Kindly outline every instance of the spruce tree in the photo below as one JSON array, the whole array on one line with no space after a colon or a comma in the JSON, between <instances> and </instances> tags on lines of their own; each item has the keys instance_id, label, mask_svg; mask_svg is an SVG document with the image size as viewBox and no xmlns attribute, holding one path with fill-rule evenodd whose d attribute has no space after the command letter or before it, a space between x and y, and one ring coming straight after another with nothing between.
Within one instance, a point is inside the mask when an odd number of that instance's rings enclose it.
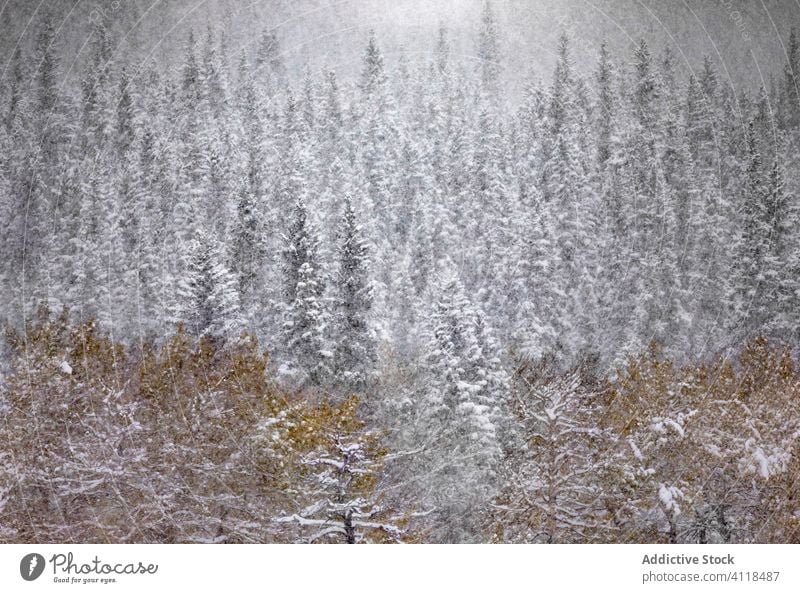
<instances>
[{"instance_id":1,"label":"spruce tree","mask_svg":"<svg viewBox=\"0 0 800 593\"><path fill-rule=\"evenodd\" d=\"M615 132L615 111L617 100L614 87L615 82L614 69L606 44L604 42L600 48L600 56L595 77L598 88L597 107L597 148L598 165L602 168L612 155L612 137Z\"/></svg>"},{"instance_id":2,"label":"spruce tree","mask_svg":"<svg viewBox=\"0 0 800 593\"><path fill-rule=\"evenodd\" d=\"M748 126L747 141L747 161L744 165L744 184L742 188L739 224L737 240L737 254L732 281L733 292L732 299L732 323L736 324L733 329L746 336L760 329L766 313L763 306L762 297L764 287L762 274L768 250L769 229L767 223L766 201L767 197L766 178L763 160L754 121Z\"/></svg>"},{"instance_id":3,"label":"spruce tree","mask_svg":"<svg viewBox=\"0 0 800 593\"><path fill-rule=\"evenodd\" d=\"M374 29L370 30L367 47L364 55L360 86L362 93L366 99L370 98L383 91L387 81L385 70L383 55L378 45Z\"/></svg>"},{"instance_id":4,"label":"spruce tree","mask_svg":"<svg viewBox=\"0 0 800 593\"><path fill-rule=\"evenodd\" d=\"M363 391L370 381L376 358L376 346L370 323L370 316L373 303L372 287L370 283L368 248L350 199L346 198L340 227L339 270L336 286L336 308L334 329L332 338L335 345L335 358L336 380L349 389L355 391Z\"/></svg>"},{"instance_id":5,"label":"spruce tree","mask_svg":"<svg viewBox=\"0 0 800 593\"><path fill-rule=\"evenodd\" d=\"M239 191L236 212L236 217L232 234L232 260L233 270L238 278L238 288L243 304L250 304L259 288L259 279L262 277L265 253L265 247L263 239L263 226L259 218L256 208L255 197L247 188L243 188Z\"/></svg>"},{"instance_id":6,"label":"spruce tree","mask_svg":"<svg viewBox=\"0 0 800 593\"><path fill-rule=\"evenodd\" d=\"M326 334L329 314L325 294L325 279L319 258L319 241L315 227L310 220L304 202L298 201L294 208L283 251L284 320L283 327L283 353L285 362L280 373L290 380L300 384L318 386L328 379L332 354L327 348Z\"/></svg>"},{"instance_id":7,"label":"spruce tree","mask_svg":"<svg viewBox=\"0 0 800 593\"><path fill-rule=\"evenodd\" d=\"M428 462L434 486L431 496L440 518L440 526L434 535L435 541L475 541L481 538L481 511L494 492L497 467L502 451L500 433L507 385L493 352L486 350L492 346L481 314L469 301L462 285L451 268L438 286L429 322L430 336L427 364L430 373L424 400L428 438L432 441L429 447Z\"/></svg>"},{"instance_id":8,"label":"spruce tree","mask_svg":"<svg viewBox=\"0 0 800 593\"><path fill-rule=\"evenodd\" d=\"M476 53L478 60L479 77L483 92L494 99L499 95L499 80L502 69L500 61L499 35L498 26L491 2L487 0L484 4L481 14Z\"/></svg>"},{"instance_id":9,"label":"spruce tree","mask_svg":"<svg viewBox=\"0 0 800 593\"><path fill-rule=\"evenodd\" d=\"M784 67L784 90L783 95L785 103L786 117L786 121L788 126L793 129L800 125L800 42L798 38L796 29L793 27L790 32L790 36L787 51L787 61Z\"/></svg>"},{"instance_id":10,"label":"spruce tree","mask_svg":"<svg viewBox=\"0 0 800 593\"><path fill-rule=\"evenodd\" d=\"M184 323L190 334L197 337L208 336L222 339L236 337L241 325L236 278L227 268L222 246L211 236L198 230L192 243L189 265L179 284L179 298L180 316L178 320Z\"/></svg>"},{"instance_id":11,"label":"spruce tree","mask_svg":"<svg viewBox=\"0 0 800 593\"><path fill-rule=\"evenodd\" d=\"M450 54L451 50L450 43L448 36L448 31L444 24L440 23L438 31L437 41L435 50L436 62L436 67L440 76L446 78L449 72L450 64Z\"/></svg>"}]
</instances>

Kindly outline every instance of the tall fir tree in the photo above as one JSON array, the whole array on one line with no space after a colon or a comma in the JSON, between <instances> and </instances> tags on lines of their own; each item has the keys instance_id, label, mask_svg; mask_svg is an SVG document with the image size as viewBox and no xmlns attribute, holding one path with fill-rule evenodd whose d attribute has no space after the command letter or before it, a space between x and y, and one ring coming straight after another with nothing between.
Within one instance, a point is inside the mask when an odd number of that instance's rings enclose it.
<instances>
[{"instance_id":1,"label":"tall fir tree","mask_svg":"<svg viewBox=\"0 0 800 593\"><path fill-rule=\"evenodd\" d=\"M179 300L180 316L178 321L183 322L191 335L199 337L206 336L225 339L237 337L241 324L238 294L235 277L227 268L222 246L211 236L199 230L196 235L192 244L190 261L185 276L179 283Z\"/></svg>"},{"instance_id":2,"label":"tall fir tree","mask_svg":"<svg viewBox=\"0 0 800 593\"><path fill-rule=\"evenodd\" d=\"M372 289L369 271L369 261L368 248L350 199L346 197L339 234L339 268L336 280L336 310L331 338L334 345L335 379L349 390L362 393L371 381L376 359L376 345L370 318L373 301Z\"/></svg>"},{"instance_id":3,"label":"tall fir tree","mask_svg":"<svg viewBox=\"0 0 800 593\"><path fill-rule=\"evenodd\" d=\"M310 220L305 203L298 201L294 208L283 251L284 318L282 331L284 364L280 372L290 380L303 385L317 386L329 378L332 354L327 347L327 335L329 314L325 293L326 283L319 257L319 241L316 229Z\"/></svg>"},{"instance_id":4,"label":"tall fir tree","mask_svg":"<svg viewBox=\"0 0 800 593\"><path fill-rule=\"evenodd\" d=\"M478 35L476 55L479 61L478 70L482 91L494 100L498 98L500 79L502 68L500 57L500 43L498 25L491 2L487 0L484 4L481 14Z\"/></svg>"}]
</instances>

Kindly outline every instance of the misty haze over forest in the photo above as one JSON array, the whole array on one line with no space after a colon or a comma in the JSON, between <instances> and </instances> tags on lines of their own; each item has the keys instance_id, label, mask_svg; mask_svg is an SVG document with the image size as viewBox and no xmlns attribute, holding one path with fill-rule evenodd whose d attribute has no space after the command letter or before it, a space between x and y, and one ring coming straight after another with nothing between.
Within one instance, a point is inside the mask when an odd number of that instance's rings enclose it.
<instances>
[{"instance_id":1,"label":"misty haze over forest","mask_svg":"<svg viewBox=\"0 0 800 593\"><path fill-rule=\"evenodd\" d=\"M5 4L0 119L0 300L0 542L525 542L797 543L800 539L800 202L800 46L798 5L730 0L700 3L463 1L427 2L130 2L97 6L76 2Z\"/></svg>"},{"instance_id":2,"label":"misty haze over forest","mask_svg":"<svg viewBox=\"0 0 800 593\"><path fill-rule=\"evenodd\" d=\"M232 57L242 49L253 52L264 29L274 30L283 41L282 53L297 81L306 64L314 70L334 68L343 76L358 73L364 36L369 29L377 30L389 65L394 66L403 52L411 64L425 64L434 50L433 41L438 25L445 21L452 32L453 63L470 69L476 59L473 42L482 5L481 0L338 0L312 0L256 2L225 0L154 2L150 0L128 0L104 3L73 1L33 3L22 0L8 0L1 13L6 34L0 43L5 71L15 46L30 47L36 35L32 24L48 11L61 25L57 35L65 64L79 63L88 53L86 42L97 21L113 30L129 60L138 63L151 58L161 65L175 66L189 29L202 30L210 23L228 30ZM645 36L653 47L670 47L676 54L676 67L683 76L701 67L704 56L711 57L723 83L750 89L768 81L775 64L786 60L788 41L787 25L800 17L797 3L781 1L714 0L671 3L609 0L498 0L494 7L503 36L504 81L518 91L530 74L547 80L557 59L557 37L564 31L573 36L575 64L584 75L590 71L597 47L604 39L615 51L630 52L640 38Z\"/></svg>"}]
</instances>

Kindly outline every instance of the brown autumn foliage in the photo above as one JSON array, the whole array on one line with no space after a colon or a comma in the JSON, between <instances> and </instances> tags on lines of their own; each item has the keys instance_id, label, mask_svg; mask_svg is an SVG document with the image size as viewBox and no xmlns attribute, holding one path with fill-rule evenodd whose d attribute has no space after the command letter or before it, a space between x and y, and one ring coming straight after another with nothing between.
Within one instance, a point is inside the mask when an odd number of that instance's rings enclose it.
<instances>
[{"instance_id":1,"label":"brown autumn foliage","mask_svg":"<svg viewBox=\"0 0 800 593\"><path fill-rule=\"evenodd\" d=\"M0 438L4 442L0 462L0 542L273 542L302 540L304 528L278 519L314 505L320 493L309 488L309 457L337 457L342 442L358 443L372 472L360 474L337 490L338 497L378 500L377 486L384 450L360 420L357 396L337 404L283 391L269 380L266 355L249 335L232 344L192 339L180 330L162 345L142 344L127 350L97 332L92 322L71 328L67 312L54 318L43 308L21 333L7 327L6 340L12 354L11 370L2 387L7 410L0 418ZM380 534L379 541L394 541L402 536L399 528L387 538L385 529L359 524L358 541L371 541L370 533Z\"/></svg>"},{"instance_id":2,"label":"brown autumn foliage","mask_svg":"<svg viewBox=\"0 0 800 593\"><path fill-rule=\"evenodd\" d=\"M628 363L615 380L599 385L577 369L566 373L542 372L542 367L523 365L516 374L510 395L522 446L510 455L503 466L504 486L492 504L492 542L711 543L798 543L800 520L800 375L788 351L761 338L751 341L734 357L680 365L664 356L656 344Z\"/></svg>"},{"instance_id":3,"label":"brown autumn foliage","mask_svg":"<svg viewBox=\"0 0 800 593\"><path fill-rule=\"evenodd\" d=\"M800 375L788 351L759 338L748 343L736 357L680 366L666 359L655 346L628 365L617 382L607 388L603 423L617 434L624 461L630 468L627 485L635 513L628 513L630 520L622 531L623 541L706 542L796 542L798 512L795 484L798 479L797 441L800 434Z\"/></svg>"},{"instance_id":4,"label":"brown autumn foliage","mask_svg":"<svg viewBox=\"0 0 800 593\"><path fill-rule=\"evenodd\" d=\"M161 344L141 344L126 349L98 331L92 322L72 327L66 312L54 317L44 309L20 332L7 327L5 341L11 354L0 397L0 542L362 542L425 541L425 509L397 509L390 495L398 478L384 467L395 456L384 447L381 432L362 419L358 397L332 400L323 395L286 392L271 380L267 356L251 336L229 343L193 339L181 330ZM521 443L501 467L498 495L484 514L486 542L729 542L800 543L800 372L786 349L756 338L734 357L677 365L653 345L604 385L574 373L547 373L521 368L512 387L513 430Z\"/></svg>"}]
</instances>

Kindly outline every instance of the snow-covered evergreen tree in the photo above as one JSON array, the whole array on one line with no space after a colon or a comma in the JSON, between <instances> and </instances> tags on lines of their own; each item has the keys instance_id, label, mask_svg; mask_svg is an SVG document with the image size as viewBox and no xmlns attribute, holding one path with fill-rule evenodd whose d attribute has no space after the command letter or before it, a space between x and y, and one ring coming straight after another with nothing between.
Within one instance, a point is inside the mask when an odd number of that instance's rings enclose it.
<instances>
[{"instance_id":1,"label":"snow-covered evergreen tree","mask_svg":"<svg viewBox=\"0 0 800 593\"><path fill-rule=\"evenodd\" d=\"M315 227L310 220L306 206L301 200L295 204L283 251L284 271L284 290L283 353L285 363L281 370L282 374L301 384L318 385L329 376L333 354L328 348L327 335L329 319L329 311L325 297L326 281L319 258L319 241Z\"/></svg>"},{"instance_id":2,"label":"snow-covered evergreen tree","mask_svg":"<svg viewBox=\"0 0 800 593\"><path fill-rule=\"evenodd\" d=\"M481 315L469 301L458 279L450 269L438 286L430 319L430 340L427 364L430 374L421 403L426 409L430 464L427 470L432 473L430 500L441 520L440 531L434 537L441 541L479 541L481 537L481 519L496 486L497 466L502 453L501 430L507 395L507 380L493 353L487 350L492 345Z\"/></svg>"},{"instance_id":3,"label":"snow-covered evergreen tree","mask_svg":"<svg viewBox=\"0 0 800 593\"><path fill-rule=\"evenodd\" d=\"M376 346L370 319L373 302L371 282L369 272L369 259L368 248L350 199L346 197L339 234L340 245L338 254L339 264L338 275L335 282L335 300L336 306L331 336L332 342L335 346L334 357L336 380L348 389L360 392L369 384L376 358Z\"/></svg>"},{"instance_id":4,"label":"snow-covered evergreen tree","mask_svg":"<svg viewBox=\"0 0 800 593\"><path fill-rule=\"evenodd\" d=\"M216 240L205 233L198 232L192 243L186 275L179 284L179 314L178 321L184 323L191 335L225 338L236 337L241 327L241 319L236 278L227 267L222 248Z\"/></svg>"}]
</instances>

